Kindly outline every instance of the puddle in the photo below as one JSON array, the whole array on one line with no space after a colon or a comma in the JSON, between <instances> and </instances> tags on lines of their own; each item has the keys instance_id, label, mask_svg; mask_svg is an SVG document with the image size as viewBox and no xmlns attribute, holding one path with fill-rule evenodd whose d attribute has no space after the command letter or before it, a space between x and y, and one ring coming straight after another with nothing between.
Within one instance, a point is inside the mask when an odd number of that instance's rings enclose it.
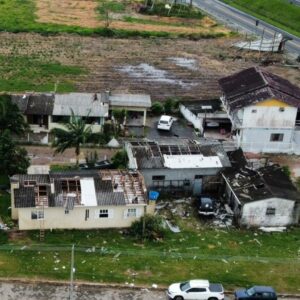
<instances>
[{"instance_id":1,"label":"puddle","mask_svg":"<svg viewBox=\"0 0 300 300\"><path fill-rule=\"evenodd\" d=\"M197 83L183 82L185 81L177 79L171 78L171 77L168 72L164 70L158 69L146 63L141 63L141 64L134 66L130 65L126 65L118 68L117 69L123 73L126 73L131 77L140 79L141 81L156 82L164 83L172 85L178 85L184 88L186 88L197 85Z\"/></svg>"},{"instance_id":2,"label":"puddle","mask_svg":"<svg viewBox=\"0 0 300 300\"><path fill-rule=\"evenodd\" d=\"M186 68L190 70L198 70L197 61L198 60L193 59L178 57L169 57L171 58L167 58L176 64L178 66Z\"/></svg>"}]
</instances>

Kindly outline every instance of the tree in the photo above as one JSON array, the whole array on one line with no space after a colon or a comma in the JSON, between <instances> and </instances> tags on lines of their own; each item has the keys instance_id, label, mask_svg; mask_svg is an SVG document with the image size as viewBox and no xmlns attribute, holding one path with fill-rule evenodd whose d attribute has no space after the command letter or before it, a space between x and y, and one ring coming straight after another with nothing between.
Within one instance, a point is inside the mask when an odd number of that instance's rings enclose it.
<instances>
[{"instance_id":1,"label":"tree","mask_svg":"<svg viewBox=\"0 0 300 300\"><path fill-rule=\"evenodd\" d=\"M151 110L154 115L159 115L163 114L164 110L164 109L163 105L159 102L154 102L151 107Z\"/></svg>"},{"instance_id":2,"label":"tree","mask_svg":"<svg viewBox=\"0 0 300 300\"><path fill-rule=\"evenodd\" d=\"M0 174L10 175L26 173L28 168L30 164L27 155L27 151L23 148L17 146L13 139L9 130L4 130L0 135L0 157L1 161L0 166Z\"/></svg>"},{"instance_id":3,"label":"tree","mask_svg":"<svg viewBox=\"0 0 300 300\"><path fill-rule=\"evenodd\" d=\"M10 132L18 135L24 133L28 127L28 125L25 120L23 116L19 110L18 106L11 101L11 97L8 95L1 95L0 98L0 134L4 132L4 130L9 130Z\"/></svg>"},{"instance_id":4,"label":"tree","mask_svg":"<svg viewBox=\"0 0 300 300\"><path fill-rule=\"evenodd\" d=\"M64 125L65 129L57 128L52 129L50 133L53 133L55 138L51 146L56 148L55 154L59 153L63 153L66 149L71 148L75 148L76 160L76 164L78 165L80 150L80 146L88 142L93 138L94 134L92 133L91 126L87 126L84 120L80 117L76 116L71 109L71 114L70 121Z\"/></svg>"},{"instance_id":5,"label":"tree","mask_svg":"<svg viewBox=\"0 0 300 300\"><path fill-rule=\"evenodd\" d=\"M123 150L116 152L116 154L111 159L115 168L122 169L127 167L128 159L127 152L124 150Z\"/></svg>"}]
</instances>

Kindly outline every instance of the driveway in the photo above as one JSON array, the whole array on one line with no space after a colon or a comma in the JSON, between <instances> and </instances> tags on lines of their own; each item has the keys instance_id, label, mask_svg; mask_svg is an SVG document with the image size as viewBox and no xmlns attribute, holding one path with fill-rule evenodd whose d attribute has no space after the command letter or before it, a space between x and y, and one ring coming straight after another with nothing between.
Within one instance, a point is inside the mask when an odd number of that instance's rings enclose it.
<instances>
[{"instance_id":1,"label":"driveway","mask_svg":"<svg viewBox=\"0 0 300 300\"><path fill-rule=\"evenodd\" d=\"M197 137L192 126L188 126L186 121L184 119L180 118L176 119L173 124L170 131L166 131L160 130L157 129L157 124L160 117L153 117L151 118L147 118L147 126L143 132L143 128L136 128L132 127L129 129L131 133L135 135L136 136L140 136L144 135L146 139L147 138L151 140L162 140L166 141L169 139L176 137L182 138L193 139L197 138Z\"/></svg>"}]
</instances>

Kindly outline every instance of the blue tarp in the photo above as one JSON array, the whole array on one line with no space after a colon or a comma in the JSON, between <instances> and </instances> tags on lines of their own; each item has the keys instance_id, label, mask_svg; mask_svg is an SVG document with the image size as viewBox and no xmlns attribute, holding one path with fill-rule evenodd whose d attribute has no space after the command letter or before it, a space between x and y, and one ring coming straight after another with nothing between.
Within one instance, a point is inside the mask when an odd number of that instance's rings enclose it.
<instances>
[{"instance_id":1,"label":"blue tarp","mask_svg":"<svg viewBox=\"0 0 300 300\"><path fill-rule=\"evenodd\" d=\"M155 191L149 191L149 200L157 200L159 196L159 192Z\"/></svg>"}]
</instances>

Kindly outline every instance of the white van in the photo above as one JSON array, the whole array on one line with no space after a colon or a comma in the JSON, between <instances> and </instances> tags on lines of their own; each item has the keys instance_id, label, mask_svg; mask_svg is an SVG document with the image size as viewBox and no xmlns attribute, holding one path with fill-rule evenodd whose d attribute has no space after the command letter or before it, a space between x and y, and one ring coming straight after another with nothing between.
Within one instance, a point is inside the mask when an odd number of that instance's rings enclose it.
<instances>
[{"instance_id":1,"label":"white van","mask_svg":"<svg viewBox=\"0 0 300 300\"><path fill-rule=\"evenodd\" d=\"M163 115L158 122L157 129L161 130L165 130L169 131L170 130L174 120L171 116Z\"/></svg>"}]
</instances>

